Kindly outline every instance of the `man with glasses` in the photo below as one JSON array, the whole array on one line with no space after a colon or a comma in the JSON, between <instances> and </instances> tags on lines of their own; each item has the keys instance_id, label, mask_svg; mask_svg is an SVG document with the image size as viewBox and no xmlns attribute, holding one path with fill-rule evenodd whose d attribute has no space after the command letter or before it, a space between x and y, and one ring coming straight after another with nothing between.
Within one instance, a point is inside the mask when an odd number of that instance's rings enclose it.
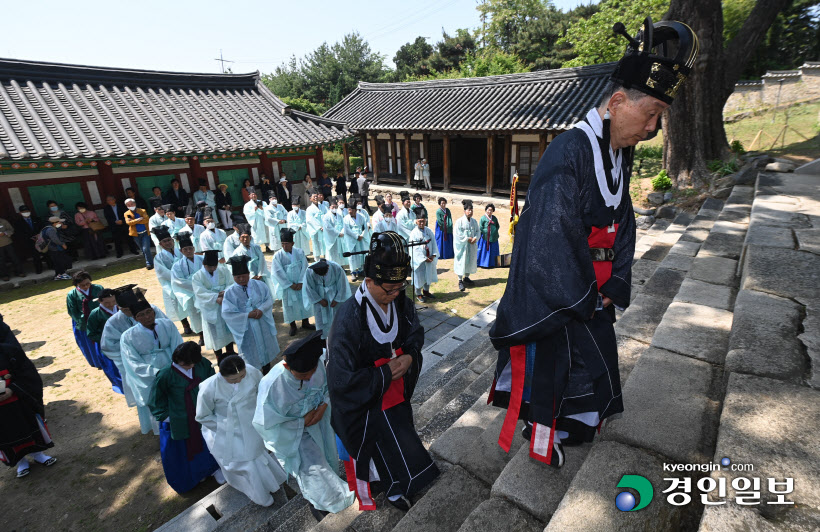
<instances>
[{"instance_id":1,"label":"man with glasses","mask_svg":"<svg viewBox=\"0 0 820 532\"><path fill-rule=\"evenodd\" d=\"M411 400L422 366L421 348L424 342L424 331L420 325L413 301L404 294L410 269L410 258L403 238L393 231L373 234L364 265L365 279L354 296L340 305L334 318L327 341L329 357L327 371L331 405L331 423L343 446L340 450L351 486L355 488L360 510L375 510L369 483L376 480L391 504L404 511L409 509L412 497L437 477L440 472L424 447L414 427Z\"/></svg>"}]
</instances>

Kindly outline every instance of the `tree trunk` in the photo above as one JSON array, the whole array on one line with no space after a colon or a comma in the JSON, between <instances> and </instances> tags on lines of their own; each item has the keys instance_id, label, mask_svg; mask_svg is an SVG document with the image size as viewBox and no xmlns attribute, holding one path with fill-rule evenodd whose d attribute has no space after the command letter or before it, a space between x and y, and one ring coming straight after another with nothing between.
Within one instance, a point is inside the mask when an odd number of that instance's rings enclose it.
<instances>
[{"instance_id":1,"label":"tree trunk","mask_svg":"<svg viewBox=\"0 0 820 532\"><path fill-rule=\"evenodd\" d=\"M778 14L790 0L758 0L755 6L738 34L724 49L722 8L720 0L673 0L665 19L685 21L699 37L700 53L690 74L670 109L664 113L663 124L664 145L663 164L670 176L680 186L705 184L710 178L707 161L725 158L729 152L723 122L723 108L747 62Z\"/></svg>"}]
</instances>

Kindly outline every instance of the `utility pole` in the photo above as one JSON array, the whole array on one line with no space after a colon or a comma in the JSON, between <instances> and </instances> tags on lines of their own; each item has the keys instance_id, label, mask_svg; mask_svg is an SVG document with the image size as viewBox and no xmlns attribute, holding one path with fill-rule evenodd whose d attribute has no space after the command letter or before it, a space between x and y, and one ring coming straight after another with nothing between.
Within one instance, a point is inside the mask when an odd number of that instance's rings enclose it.
<instances>
[{"instance_id":1,"label":"utility pole","mask_svg":"<svg viewBox=\"0 0 820 532\"><path fill-rule=\"evenodd\" d=\"M221 72L225 74L225 63L232 63L235 61L225 60L223 57L222 49L220 49L220 57L213 60L219 61L221 64Z\"/></svg>"}]
</instances>

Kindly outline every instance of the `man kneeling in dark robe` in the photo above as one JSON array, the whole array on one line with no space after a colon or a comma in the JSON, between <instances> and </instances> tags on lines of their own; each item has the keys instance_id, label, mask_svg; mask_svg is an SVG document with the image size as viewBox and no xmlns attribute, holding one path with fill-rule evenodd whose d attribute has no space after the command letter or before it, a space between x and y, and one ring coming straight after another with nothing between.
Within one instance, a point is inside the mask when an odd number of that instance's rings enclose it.
<instances>
[{"instance_id":1,"label":"man kneeling in dark robe","mask_svg":"<svg viewBox=\"0 0 820 532\"><path fill-rule=\"evenodd\" d=\"M339 306L327 341L329 356L327 369L330 397L332 406L331 423L341 443L339 450L344 463L350 489L356 493L361 511L376 509L369 483L377 480L390 504L406 512L411 505L410 499L438 476L439 470L424 447L415 429L410 401L422 367L421 349L424 341L424 332L417 317L413 301L405 295L410 266L410 258L403 238L393 231L373 234L365 262L365 279L354 296Z\"/></svg>"},{"instance_id":2,"label":"man kneeling in dark robe","mask_svg":"<svg viewBox=\"0 0 820 532\"><path fill-rule=\"evenodd\" d=\"M633 146L658 130L661 113L669 107L698 55L697 37L687 25L670 20L655 25L647 18L636 38L629 37L622 23L614 28L630 41L625 55L618 64L597 108L593 108L574 128L558 136L545 151L530 182L525 205L518 222L508 282L489 336L499 352L491 398L494 404L508 409L498 444L509 452L518 419L528 422L522 434L530 441L530 457L558 468L564 464L563 446L590 442L602 421L623 411L615 330L615 307L625 308L630 304L631 270L635 244L635 221L629 193Z\"/></svg>"}]
</instances>

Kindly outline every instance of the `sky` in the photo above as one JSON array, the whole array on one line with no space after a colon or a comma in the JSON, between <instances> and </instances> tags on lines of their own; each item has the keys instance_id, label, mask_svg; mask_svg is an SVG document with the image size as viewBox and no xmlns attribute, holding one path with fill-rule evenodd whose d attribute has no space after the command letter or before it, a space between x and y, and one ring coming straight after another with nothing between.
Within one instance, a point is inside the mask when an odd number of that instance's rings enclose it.
<instances>
[{"instance_id":1,"label":"sky","mask_svg":"<svg viewBox=\"0 0 820 532\"><path fill-rule=\"evenodd\" d=\"M140 0L135 2L119 0L30 0L26 2L4 2L2 9L5 23L0 34L0 57L86 65L189 72L220 72L219 54L235 63L225 63L234 73L269 72L293 55L300 58L325 42L333 44L352 31L358 31L375 51L386 56L386 63L393 68L392 58L401 45L423 35L432 44L441 39L442 29L452 33L458 28L476 28L480 23L476 0L419 0L412 2L397 0L349 0L344 2L320 0L235 0L231 1L201 0ZM592 0L552 0L555 6L565 11L581 4L596 3Z\"/></svg>"}]
</instances>

